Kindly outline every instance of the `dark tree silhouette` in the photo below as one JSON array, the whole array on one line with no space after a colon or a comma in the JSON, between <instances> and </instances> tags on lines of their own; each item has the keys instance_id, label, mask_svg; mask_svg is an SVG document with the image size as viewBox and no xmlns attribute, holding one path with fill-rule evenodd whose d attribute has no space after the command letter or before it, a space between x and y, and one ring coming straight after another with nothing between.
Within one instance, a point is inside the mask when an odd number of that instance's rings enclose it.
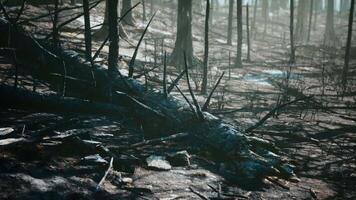
<instances>
[{"instance_id":1,"label":"dark tree silhouette","mask_svg":"<svg viewBox=\"0 0 356 200\"><path fill-rule=\"evenodd\" d=\"M117 10L118 4L118 0L107 0L108 14L108 18L109 38L109 49L108 68L109 72L112 72L117 71L118 63L118 51L119 47L118 44L119 40L118 33L118 14Z\"/></svg>"},{"instance_id":2,"label":"dark tree silhouette","mask_svg":"<svg viewBox=\"0 0 356 200\"><path fill-rule=\"evenodd\" d=\"M242 0L237 0L237 26L238 38L237 49L236 66L238 67L242 67L242 58L241 60L242 54L242 34Z\"/></svg>"},{"instance_id":3,"label":"dark tree silhouette","mask_svg":"<svg viewBox=\"0 0 356 200\"><path fill-rule=\"evenodd\" d=\"M291 50L290 57L290 64L295 63L295 56L294 39L294 0L290 0L290 52Z\"/></svg>"},{"instance_id":4,"label":"dark tree silhouette","mask_svg":"<svg viewBox=\"0 0 356 200\"><path fill-rule=\"evenodd\" d=\"M343 74L342 78L343 92L347 91L346 90L347 81L347 77L349 66L350 54L351 46L352 34L353 24L354 8L355 0L351 0L350 12L349 17L348 28L348 32L346 46L346 50L344 63Z\"/></svg>"},{"instance_id":5,"label":"dark tree silhouette","mask_svg":"<svg viewBox=\"0 0 356 200\"><path fill-rule=\"evenodd\" d=\"M230 45L232 44L232 30L233 14L234 0L229 0L229 9L228 24L228 31L227 40L227 44Z\"/></svg>"},{"instance_id":6,"label":"dark tree silhouette","mask_svg":"<svg viewBox=\"0 0 356 200\"><path fill-rule=\"evenodd\" d=\"M175 45L174 49L172 53L171 60L172 64L175 64L179 66L183 66L184 65L184 61L183 50L186 54L186 57L188 65L191 66L192 64L193 55L192 36L192 29L191 25L192 19L192 0L179 0L178 3L178 8L177 27L177 31Z\"/></svg>"},{"instance_id":7,"label":"dark tree silhouette","mask_svg":"<svg viewBox=\"0 0 356 200\"><path fill-rule=\"evenodd\" d=\"M207 0L206 3L206 7L205 26L205 37L204 58L203 65L204 63L203 70L203 77L202 86L201 90L202 94L206 94L207 90L207 85L208 79L207 81L208 73L208 69L209 61L208 63L209 53L209 24L210 6L210 0Z\"/></svg>"},{"instance_id":8,"label":"dark tree silhouette","mask_svg":"<svg viewBox=\"0 0 356 200\"><path fill-rule=\"evenodd\" d=\"M135 24L135 20L133 16L133 13L131 12L129 12L125 17L122 22L127 25L129 25L134 26ZM132 1L130 0L122 0L122 8L121 13L126 13L132 6Z\"/></svg>"}]
</instances>

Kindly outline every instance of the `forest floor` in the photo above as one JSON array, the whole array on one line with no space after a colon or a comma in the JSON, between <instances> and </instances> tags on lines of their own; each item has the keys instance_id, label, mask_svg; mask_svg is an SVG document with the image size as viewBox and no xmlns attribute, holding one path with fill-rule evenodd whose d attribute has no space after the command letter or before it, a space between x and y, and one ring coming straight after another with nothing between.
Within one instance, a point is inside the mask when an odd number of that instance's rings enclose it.
<instances>
[{"instance_id":1,"label":"forest floor","mask_svg":"<svg viewBox=\"0 0 356 200\"><path fill-rule=\"evenodd\" d=\"M261 126L248 134L264 138L274 142L286 158L296 166L296 173L300 181L294 182L282 180L266 179L261 187L250 189L244 188L244 183L234 184L227 181L219 172L220 165L195 141L180 141L130 148L126 147L141 141L144 137L141 130L133 119L127 118L116 119L105 117L82 115L58 115L27 110L0 109L0 199L196 199L201 198L197 193L206 197L218 199L219 194L226 199L352 199L356 197L355 189L356 181L356 124L355 85L352 78L347 95L340 97L338 77L342 64L342 49L325 50L317 41L318 35L313 36L311 45L302 45L297 52L297 64L290 67L288 63L288 39L284 39L286 27L268 27L274 32L252 39L251 62L244 62L244 68L229 68L229 53L233 64L236 42L231 46L225 44L226 37L217 31L227 29L219 22L227 19L216 14L211 34L209 88L213 86L221 71L226 71L225 76L213 98L210 112L222 118L242 130L250 127L281 102L304 96L313 95L313 101L294 104L280 111ZM174 44L174 19L166 9L158 13L139 52L137 65L149 69L162 63L162 51L160 43L164 37L164 50L170 52ZM190 165L177 166L172 160L172 169L167 171L158 171L147 166L146 158L153 155L169 157L170 153L186 150L190 156ZM84 21L80 18L61 31L62 46L82 53L84 47L83 35L72 31L82 30ZM131 56L144 27L141 23L137 22L137 27L126 27L129 37L120 41L120 52L124 57L120 64L120 70L127 73L127 61ZM194 13L193 27L195 55L201 59L203 50L203 23L201 14ZM46 131L48 136L35 143L31 142L11 145L6 144L12 139L40 133ZM39 38L41 33L50 33L51 25L48 18L36 22L36 30L31 26L25 26ZM103 147L107 147L116 154L113 169L100 189L95 189L108 167L111 156L106 154ZM163 66L147 74L148 85L159 89L161 85ZM3 61L0 65L1 72L0 81L12 85L14 69ZM20 69L19 86L31 89L33 81L31 73L25 69ZM28 6L25 12L24 18L45 13L47 8ZM103 10L102 5L91 13L93 25L101 23ZM56 93L44 82L37 80L37 91L44 93ZM192 78L197 86L201 76L199 66L192 70ZM179 69L169 66L168 81L179 73ZM105 47L98 62L105 64L108 49ZM203 103L207 96L197 93L199 102ZM96 49L101 45L101 40L95 40L92 47ZM179 86L187 93L186 86L183 79ZM172 95L181 98L179 92L173 91ZM355 74L355 68L353 64L349 74ZM63 20L71 17L70 12ZM146 82L143 76L140 81ZM137 15L137 21L142 19Z\"/></svg>"}]
</instances>

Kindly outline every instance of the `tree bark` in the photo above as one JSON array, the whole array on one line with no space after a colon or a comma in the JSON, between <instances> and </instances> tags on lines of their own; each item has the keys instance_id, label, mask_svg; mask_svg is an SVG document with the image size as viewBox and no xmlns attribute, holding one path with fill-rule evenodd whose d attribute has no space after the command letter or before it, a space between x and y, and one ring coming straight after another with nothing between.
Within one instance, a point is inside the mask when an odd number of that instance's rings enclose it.
<instances>
[{"instance_id":1,"label":"tree bark","mask_svg":"<svg viewBox=\"0 0 356 200\"><path fill-rule=\"evenodd\" d=\"M204 52L203 71L203 78L201 92L202 94L206 94L207 90L207 86L208 78L207 80L208 75L208 71L209 61L208 62L209 54L209 26L210 0L206 0L206 7L205 26L205 39Z\"/></svg>"},{"instance_id":2,"label":"tree bark","mask_svg":"<svg viewBox=\"0 0 356 200\"><path fill-rule=\"evenodd\" d=\"M187 60L188 65L191 66L192 64L193 56L192 33L192 29L191 25L192 19L192 0L179 0L178 3L178 8L177 27L177 31L175 45L174 49L172 53L171 60L172 64L175 64L179 66L179 67L184 66L184 59L183 52L185 52Z\"/></svg>"},{"instance_id":3,"label":"tree bark","mask_svg":"<svg viewBox=\"0 0 356 200\"><path fill-rule=\"evenodd\" d=\"M267 28L269 17L269 1L267 0L262 0L262 13L261 11L263 22L264 20L264 28L263 35L265 38L265 36L267 32Z\"/></svg>"},{"instance_id":4,"label":"tree bark","mask_svg":"<svg viewBox=\"0 0 356 200\"><path fill-rule=\"evenodd\" d=\"M246 32L247 36L246 34L247 44L247 61L250 62L250 47L251 49L250 44L250 32L249 17L249 6L247 3L246 8Z\"/></svg>"}]
</instances>

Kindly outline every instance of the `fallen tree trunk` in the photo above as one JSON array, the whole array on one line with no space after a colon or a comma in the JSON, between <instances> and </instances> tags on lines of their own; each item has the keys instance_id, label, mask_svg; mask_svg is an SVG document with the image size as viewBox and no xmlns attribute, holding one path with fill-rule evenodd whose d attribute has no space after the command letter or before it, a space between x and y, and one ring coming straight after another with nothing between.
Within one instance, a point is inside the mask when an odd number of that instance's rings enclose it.
<instances>
[{"instance_id":1,"label":"fallen tree trunk","mask_svg":"<svg viewBox=\"0 0 356 200\"><path fill-rule=\"evenodd\" d=\"M71 91L73 95L96 101L108 103L119 108L116 112L122 112L126 109L142 125L144 132L147 137L158 137L183 132L188 133L198 139L200 143L202 142L212 150L219 152L225 164L225 171L230 175L232 180L238 180L247 183L256 181L270 175L276 175L286 177L293 176L293 171L289 165L284 163L279 156L270 151L274 149L272 144L264 140L247 136L237 129L214 116L204 111L201 117L197 118L195 113L191 111L186 103L171 96L165 97L165 95L159 91L152 89L146 91L144 86L135 80L117 75L113 82L113 96L109 103L106 97L106 90L108 79L107 71L105 67L96 65L92 68L96 79L96 87L89 84L83 84L83 82L90 82L92 78L91 73L91 64L85 61L79 55L72 52L55 50L60 53L61 59L47 50L46 44L40 44L27 33L18 28L12 32L12 38L16 38L13 45L20 57L28 62L32 62L42 74L47 75L51 73L61 73L63 61L67 68L67 75L84 81L79 81L74 85L67 85L67 91ZM43 109L59 104L65 106L61 101L51 100L51 98L41 98L37 100L30 100L34 102L41 102L42 105L48 104ZM6 28L9 24L4 20L0 20L0 37L6 37L7 33ZM11 93L11 99L23 98L15 93ZM88 103L79 101L75 103L79 106L79 104L88 105ZM7 105L15 104L20 102L7 102ZM94 108L91 112L95 112Z\"/></svg>"}]
</instances>

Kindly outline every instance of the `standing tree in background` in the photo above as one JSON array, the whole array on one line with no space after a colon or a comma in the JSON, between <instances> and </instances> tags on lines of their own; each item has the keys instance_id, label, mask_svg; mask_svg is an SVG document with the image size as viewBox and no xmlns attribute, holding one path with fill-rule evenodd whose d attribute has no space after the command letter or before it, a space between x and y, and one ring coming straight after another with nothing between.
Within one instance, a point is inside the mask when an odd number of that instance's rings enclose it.
<instances>
[{"instance_id":1,"label":"standing tree in background","mask_svg":"<svg viewBox=\"0 0 356 200\"><path fill-rule=\"evenodd\" d=\"M89 4L89 0L83 0L83 9L84 15L85 33L84 32L85 40L85 58L87 61L91 61L92 59L91 55L92 49L91 31L90 17Z\"/></svg>"},{"instance_id":2,"label":"standing tree in background","mask_svg":"<svg viewBox=\"0 0 356 200\"><path fill-rule=\"evenodd\" d=\"M135 22L132 12L129 12L122 21L124 24L128 25L135 26ZM132 1L130 0L122 0L122 8L121 12L122 14L127 12L132 6Z\"/></svg>"},{"instance_id":3,"label":"standing tree in background","mask_svg":"<svg viewBox=\"0 0 356 200\"><path fill-rule=\"evenodd\" d=\"M104 18L103 24L101 28L96 32L94 33L93 37L97 38L95 39L100 39L105 38L107 37L109 28L108 27L108 9L109 5L108 1L110 0L106 0ZM119 33L120 37L125 38L129 37L128 36L124 28L121 23L118 24L119 28Z\"/></svg>"},{"instance_id":4,"label":"standing tree in background","mask_svg":"<svg viewBox=\"0 0 356 200\"><path fill-rule=\"evenodd\" d=\"M269 16L269 1L267 0L262 0L262 18L264 21L264 27L263 36L265 36L267 32L267 27Z\"/></svg>"},{"instance_id":5,"label":"standing tree in background","mask_svg":"<svg viewBox=\"0 0 356 200\"><path fill-rule=\"evenodd\" d=\"M172 64L175 64L179 66L183 66L184 64L184 56L183 52L185 52L188 65L192 65L193 54L192 35L192 29L191 25L192 19L192 0L179 0L178 3L178 8L177 27L177 31L175 45L174 49L172 53L171 60Z\"/></svg>"},{"instance_id":6,"label":"standing tree in background","mask_svg":"<svg viewBox=\"0 0 356 200\"><path fill-rule=\"evenodd\" d=\"M310 0L310 5L309 16L308 33L307 40L309 43L311 35L312 23L313 12L314 8L313 9L314 4L314 0Z\"/></svg>"},{"instance_id":7,"label":"standing tree in background","mask_svg":"<svg viewBox=\"0 0 356 200\"><path fill-rule=\"evenodd\" d=\"M207 0L206 3L206 7L205 26L205 39L204 54L204 58L203 65L204 63L203 70L203 78L201 92L202 94L206 94L207 90L207 85L208 79L207 81L208 73L208 68L209 64L208 60L209 56L209 24L210 6L210 0Z\"/></svg>"},{"instance_id":8,"label":"standing tree in background","mask_svg":"<svg viewBox=\"0 0 356 200\"><path fill-rule=\"evenodd\" d=\"M227 40L227 44L230 45L232 44L232 28L233 18L233 14L234 0L229 0L229 9L228 24L228 31Z\"/></svg>"},{"instance_id":9,"label":"standing tree in background","mask_svg":"<svg viewBox=\"0 0 356 200\"><path fill-rule=\"evenodd\" d=\"M347 82L347 78L349 66L350 54L351 46L352 34L353 24L354 8L355 0L351 0L351 4L350 9L348 27L348 33L347 37L346 48L344 64L342 79L343 93L347 92L346 91Z\"/></svg>"},{"instance_id":10,"label":"standing tree in background","mask_svg":"<svg viewBox=\"0 0 356 200\"><path fill-rule=\"evenodd\" d=\"M236 3L237 9L237 30L238 34L237 49L236 66L240 68L241 66L242 68L242 37L243 39L242 34L243 30L242 25L242 0L237 0L237 5Z\"/></svg>"},{"instance_id":11,"label":"standing tree in background","mask_svg":"<svg viewBox=\"0 0 356 200\"><path fill-rule=\"evenodd\" d=\"M327 3L327 14L325 31L324 36L324 41L326 46L335 46L335 45L337 42L337 40L334 28L334 0L328 0Z\"/></svg>"},{"instance_id":12,"label":"standing tree in background","mask_svg":"<svg viewBox=\"0 0 356 200\"><path fill-rule=\"evenodd\" d=\"M304 42L307 38L308 34L307 30L308 8L308 2L311 0L300 0L298 1L297 16L296 29L295 36L295 40L298 42Z\"/></svg>"},{"instance_id":13,"label":"standing tree in background","mask_svg":"<svg viewBox=\"0 0 356 200\"><path fill-rule=\"evenodd\" d=\"M108 18L109 38L109 48L108 65L109 75L113 72L117 71L118 63L118 48L119 48L118 44L119 40L118 33L118 0L107 0L108 14Z\"/></svg>"},{"instance_id":14,"label":"standing tree in background","mask_svg":"<svg viewBox=\"0 0 356 200\"><path fill-rule=\"evenodd\" d=\"M292 64L296 63L295 62L295 55L294 38L294 0L290 0L290 49L291 53L290 54L290 58L289 62Z\"/></svg>"},{"instance_id":15,"label":"standing tree in background","mask_svg":"<svg viewBox=\"0 0 356 200\"><path fill-rule=\"evenodd\" d=\"M252 26L252 34L255 39L256 37L257 30L256 23L256 18L257 12L258 0L255 0L254 3L253 17Z\"/></svg>"}]
</instances>

